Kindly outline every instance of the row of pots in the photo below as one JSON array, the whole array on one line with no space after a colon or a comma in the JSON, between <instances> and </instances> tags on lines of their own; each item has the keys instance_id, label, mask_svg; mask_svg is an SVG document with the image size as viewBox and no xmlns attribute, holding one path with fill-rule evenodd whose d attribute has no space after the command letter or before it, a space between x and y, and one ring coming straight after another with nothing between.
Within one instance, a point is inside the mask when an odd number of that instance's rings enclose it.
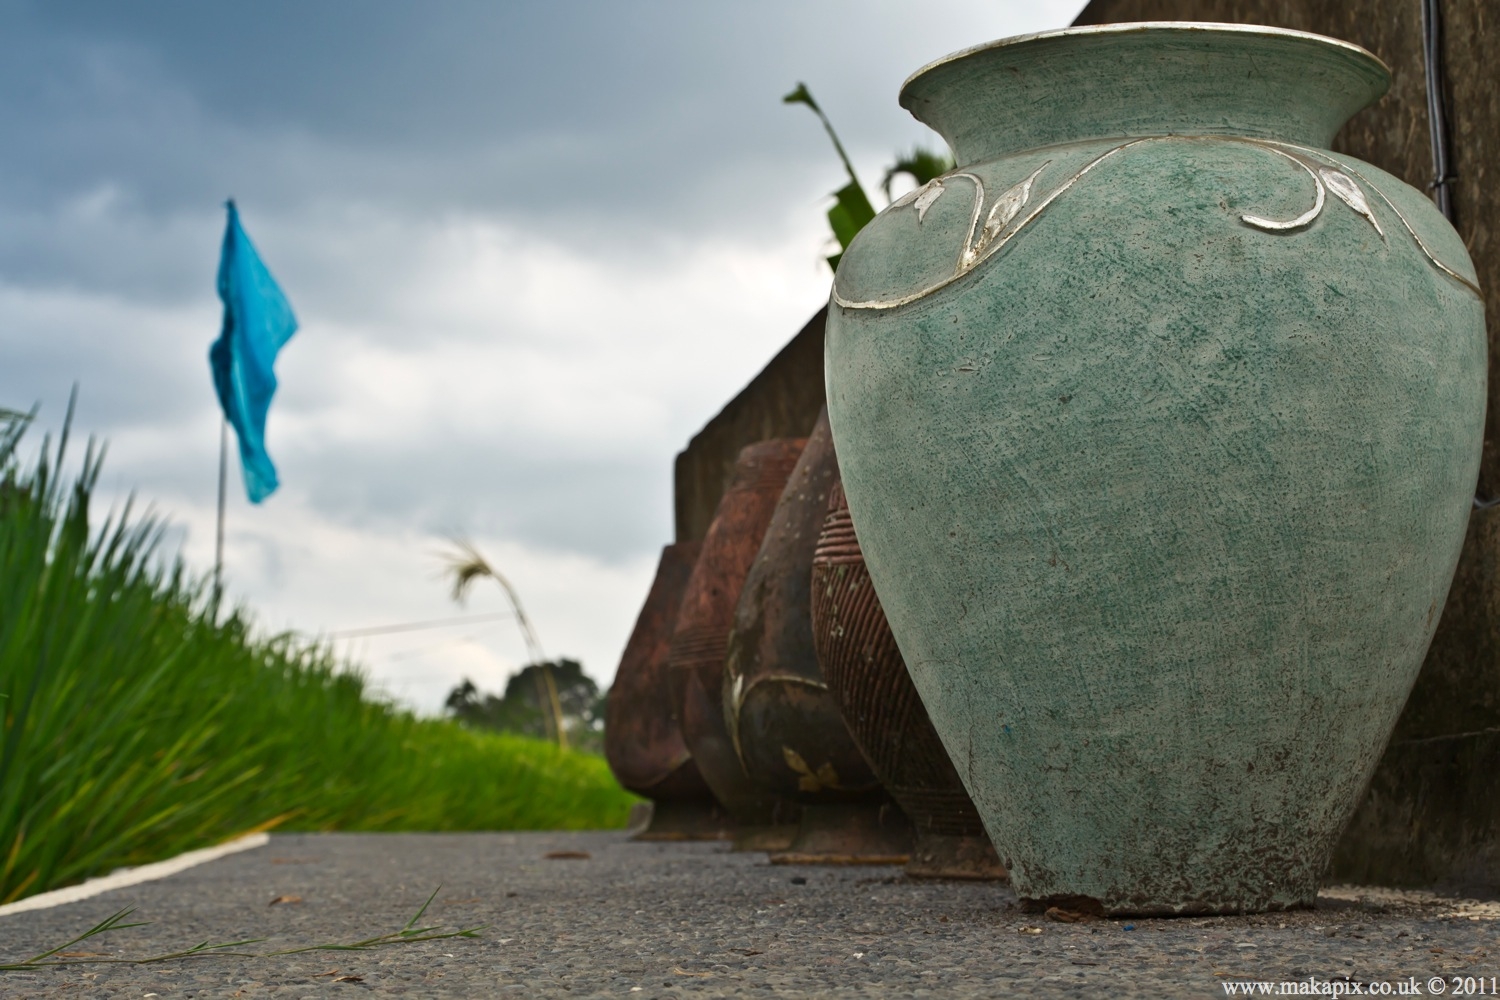
<instances>
[{"instance_id":1,"label":"row of pots","mask_svg":"<svg viewBox=\"0 0 1500 1000\"><path fill-rule=\"evenodd\" d=\"M768 850L778 863L905 863L911 875L1002 879L1005 875L979 818L914 689L867 573L846 503L825 411L807 438L771 440L745 447L704 540L668 545L610 691L606 724L606 757L623 786L654 800L653 822L641 839L733 838L739 849Z\"/></svg>"},{"instance_id":2,"label":"row of pots","mask_svg":"<svg viewBox=\"0 0 1500 1000\"><path fill-rule=\"evenodd\" d=\"M746 844L778 845L794 813L806 820L789 853L833 857L825 814L842 809L846 845L889 828L890 795L923 837L979 843L978 811L1021 900L1115 914L1229 913L1313 906L1331 850L1380 757L1430 644L1465 537L1484 440L1488 367L1484 299L1463 241L1422 192L1329 146L1345 120L1386 92L1390 73L1374 55L1337 39L1247 25L1145 23L1044 33L980 46L932 63L906 81L900 103L949 142L957 168L892 203L853 238L836 271L824 341L828 419L806 440L752 445L698 554L671 549L618 681L608 732L620 780L671 809L714 796Z\"/></svg>"}]
</instances>

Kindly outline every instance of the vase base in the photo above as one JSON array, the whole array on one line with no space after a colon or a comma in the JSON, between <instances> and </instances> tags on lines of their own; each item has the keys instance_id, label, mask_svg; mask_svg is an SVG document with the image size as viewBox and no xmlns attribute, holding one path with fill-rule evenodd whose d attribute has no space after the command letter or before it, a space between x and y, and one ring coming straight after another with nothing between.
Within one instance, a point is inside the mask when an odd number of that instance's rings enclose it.
<instances>
[{"instance_id":1,"label":"vase base","mask_svg":"<svg viewBox=\"0 0 1500 1000\"><path fill-rule=\"evenodd\" d=\"M1021 909L1028 913L1048 913L1054 910L1086 918L1109 917L1142 917L1239 916L1255 913L1313 909L1315 898L1305 901L1233 901L1192 900L1179 902L1153 901L1149 900L1108 902L1091 896L1060 894L1043 897L1020 897Z\"/></svg>"},{"instance_id":2,"label":"vase base","mask_svg":"<svg viewBox=\"0 0 1500 1000\"><path fill-rule=\"evenodd\" d=\"M649 822L641 830L629 838L634 841L713 841L728 840L734 838L734 826L727 813L717 802L698 800L678 801L668 800L649 803L651 811Z\"/></svg>"},{"instance_id":3,"label":"vase base","mask_svg":"<svg viewBox=\"0 0 1500 1000\"><path fill-rule=\"evenodd\" d=\"M910 860L913 834L909 823L899 809L889 802L805 806L795 840L783 850L772 853L770 860L773 864L870 864L903 865Z\"/></svg>"},{"instance_id":4,"label":"vase base","mask_svg":"<svg viewBox=\"0 0 1500 1000\"><path fill-rule=\"evenodd\" d=\"M776 824L777 825L741 826L736 832L732 850L738 852L756 852L784 850L792 844L796 837L798 827L794 824Z\"/></svg>"},{"instance_id":5,"label":"vase base","mask_svg":"<svg viewBox=\"0 0 1500 1000\"><path fill-rule=\"evenodd\" d=\"M848 866L864 865L875 866L903 866L909 861L909 854L880 855L876 854L863 854L857 855L822 853L801 853L789 851L771 852L769 863L775 865L803 865Z\"/></svg>"},{"instance_id":6,"label":"vase base","mask_svg":"<svg viewBox=\"0 0 1500 1000\"><path fill-rule=\"evenodd\" d=\"M1008 873L986 836L925 835L918 838L906 867L906 874L911 877L1003 881L1008 880Z\"/></svg>"}]
</instances>

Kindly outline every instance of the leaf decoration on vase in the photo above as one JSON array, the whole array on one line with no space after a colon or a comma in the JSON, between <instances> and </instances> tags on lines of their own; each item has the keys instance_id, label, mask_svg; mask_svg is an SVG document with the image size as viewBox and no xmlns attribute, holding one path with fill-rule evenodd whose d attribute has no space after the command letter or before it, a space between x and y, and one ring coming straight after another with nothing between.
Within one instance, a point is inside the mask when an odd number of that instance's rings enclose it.
<instances>
[{"instance_id":1,"label":"leaf decoration on vase","mask_svg":"<svg viewBox=\"0 0 1500 1000\"><path fill-rule=\"evenodd\" d=\"M909 206L933 184L940 183L936 178L934 180L914 188L908 191L898 198L891 202L889 208L894 209Z\"/></svg>"},{"instance_id":2,"label":"leaf decoration on vase","mask_svg":"<svg viewBox=\"0 0 1500 1000\"><path fill-rule=\"evenodd\" d=\"M1283 232L1302 228L1310 224L1320 216L1326 201L1326 188L1316 169L1301 157L1272 146L1266 145L1269 151L1290 161L1303 169L1313 179L1315 190L1315 198L1313 206L1301 215L1289 220L1276 220L1248 214L1241 214L1241 220L1247 224L1266 231Z\"/></svg>"},{"instance_id":3,"label":"leaf decoration on vase","mask_svg":"<svg viewBox=\"0 0 1500 1000\"><path fill-rule=\"evenodd\" d=\"M917 214L919 224L924 221L926 211L945 193L946 189L939 178L935 178L921 186L910 191L892 203L891 208L900 208L908 206L914 206Z\"/></svg>"},{"instance_id":4,"label":"leaf decoration on vase","mask_svg":"<svg viewBox=\"0 0 1500 1000\"><path fill-rule=\"evenodd\" d=\"M965 255L966 266L972 266L992 243L1028 203L1033 183L1051 161L1047 161L1025 178L998 196L992 205L982 229Z\"/></svg>"},{"instance_id":5,"label":"leaf decoration on vase","mask_svg":"<svg viewBox=\"0 0 1500 1000\"><path fill-rule=\"evenodd\" d=\"M839 783L839 776L830 762L824 762L815 772L798 752L787 746L783 746L783 757L789 768L799 775L798 788L804 792L816 792L824 790L837 790L841 787Z\"/></svg>"},{"instance_id":6,"label":"leaf decoration on vase","mask_svg":"<svg viewBox=\"0 0 1500 1000\"><path fill-rule=\"evenodd\" d=\"M1237 137L1148 136L1129 140L1096 155L1032 202L1032 188L1049 161L996 198L985 213L986 198L983 179L973 172L957 171L943 176L946 181L966 180L974 186L973 206L968 228L951 273L907 294L885 298L858 299L849 297L836 279L832 299L842 309L895 309L918 301L958 281L984 261L992 257L1040 217L1050 205L1104 163L1134 147L1161 142L1234 142L1253 146L1295 164L1307 174L1314 185L1313 205L1303 213L1291 219L1274 219L1248 214L1239 215L1241 222L1264 231L1284 233L1302 229L1321 217L1329 192L1370 224L1388 246L1390 241L1372 210L1370 196L1379 199L1399 222L1421 253L1435 268L1476 295L1482 295L1476 282L1443 262L1398 207L1374 181L1325 152L1264 139ZM943 185L937 178L892 204L897 208L927 199L919 211L919 222L926 209L941 196Z\"/></svg>"},{"instance_id":7,"label":"leaf decoration on vase","mask_svg":"<svg viewBox=\"0 0 1500 1000\"><path fill-rule=\"evenodd\" d=\"M1028 202L1032 186L1039 174L1051 162L1049 161L1038 168L1024 180L1013 186L997 198L992 206L986 221L981 238L987 243L1002 231Z\"/></svg>"},{"instance_id":8,"label":"leaf decoration on vase","mask_svg":"<svg viewBox=\"0 0 1500 1000\"><path fill-rule=\"evenodd\" d=\"M896 209L905 207L912 204L915 200L925 189L925 185L907 192L900 197L890 203L889 209Z\"/></svg>"},{"instance_id":9,"label":"leaf decoration on vase","mask_svg":"<svg viewBox=\"0 0 1500 1000\"><path fill-rule=\"evenodd\" d=\"M1309 174L1315 184L1315 200L1311 209L1296 218L1289 220L1274 220L1246 214L1241 216L1242 221L1254 227L1269 231L1287 231L1301 228L1308 225L1320 216L1326 203L1326 193L1330 192L1354 211L1366 219L1384 240L1385 235L1369 204L1364 192L1354 180L1336 167L1321 164L1300 153L1295 153L1266 144L1261 144L1268 150L1296 164Z\"/></svg>"},{"instance_id":10,"label":"leaf decoration on vase","mask_svg":"<svg viewBox=\"0 0 1500 1000\"><path fill-rule=\"evenodd\" d=\"M919 224L923 221L926 212L943 194L946 190L940 181L934 180L925 185L914 200L914 206L917 213Z\"/></svg>"},{"instance_id":11,"label":"leaf decoration on vase","mask_svg":"<svg viewBox=\"0 0 1500 1000\"><path fill-rule=\"evenodd\" d=\"M1328 167L1320 167L1318 173L1326 187L1336 196L1356 212L1366 218L1379 234L1384 238L1384 233L1374 215L1363 192L1353 179L1341 171Z\"/></svg>"}]
</instances>

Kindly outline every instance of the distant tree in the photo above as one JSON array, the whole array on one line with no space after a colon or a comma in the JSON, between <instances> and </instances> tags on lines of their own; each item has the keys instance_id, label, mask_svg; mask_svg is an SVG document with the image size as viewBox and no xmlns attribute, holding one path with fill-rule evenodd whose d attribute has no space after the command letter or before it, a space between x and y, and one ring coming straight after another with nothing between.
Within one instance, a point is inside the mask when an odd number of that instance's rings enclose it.
<instances>
[{"instance_id":1,"label":"distant tree","mask_svg":"<svg viewBox=\"0 0 1500 1000\"><path fill-rule=\"evenodd\" d=\"M469 588L476 580L486 577L493 579L501 588L511 605L530 658L537 669L532 675L544 713L543 717L547 726L547 736L565 748L568 744L562 709L549 661L545 656L536 633L522 607L518 593L510 582L490 564L472 543L462 539L454 539L455 551L447 555L448 571L452 576L452 599L462 606Z\"/></svg>"},{"instance_id":2,"label":"distant tree","mask_svg":"<svg viewBox=\"0 0 1500 1000\"><path fill-rule=\"evenodd\" d=\"M561 711L562 725L572 745L596 752L602 751L602 731L605 695L601 693L596 682L585 673L580 662L569 657L556 660L530 664L508 679L503 695L481 693L468 678L450 691L445 703L448 711L458 720L473 727L509 732L541 738L552 738L550 705L542 701L544 686L536 683L543 671L550 671Z\"/></svg>"}]
</instances>

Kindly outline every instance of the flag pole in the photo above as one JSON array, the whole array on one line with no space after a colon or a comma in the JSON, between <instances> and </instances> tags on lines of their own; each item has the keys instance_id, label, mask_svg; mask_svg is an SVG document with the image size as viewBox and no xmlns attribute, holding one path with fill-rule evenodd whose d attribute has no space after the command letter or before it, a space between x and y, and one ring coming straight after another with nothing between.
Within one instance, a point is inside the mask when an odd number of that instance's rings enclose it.
<instances>
[{"instance_id":1,"label":"flag pole","mask_svg":"<svg viewBox=\"0 0 1500 1000\"><path fill-rule=\"evenodd\" d=\"M221 418L221 435L219 463L216 541L214 575L213 609L215 624L217 624L219 606L222 594L222 579L226 499L228 426L227 418Z\"/></svg>"}]
</instances>

